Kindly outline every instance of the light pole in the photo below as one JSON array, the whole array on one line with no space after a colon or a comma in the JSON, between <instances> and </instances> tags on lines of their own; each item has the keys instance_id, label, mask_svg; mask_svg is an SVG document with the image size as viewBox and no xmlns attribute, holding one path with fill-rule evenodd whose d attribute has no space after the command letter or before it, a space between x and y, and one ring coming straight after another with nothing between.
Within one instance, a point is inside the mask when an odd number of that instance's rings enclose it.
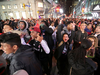
<instances>
[{"instance_id":1,"label":"light pole","mask_svg":"<svg viewBox=\"0 0 100 75\"><path fill-rule=\"evenodd\" d=\"M29 9L30 19L31 17L30 6L29 0L28 0Z\"/></svg>"}]
</instances>

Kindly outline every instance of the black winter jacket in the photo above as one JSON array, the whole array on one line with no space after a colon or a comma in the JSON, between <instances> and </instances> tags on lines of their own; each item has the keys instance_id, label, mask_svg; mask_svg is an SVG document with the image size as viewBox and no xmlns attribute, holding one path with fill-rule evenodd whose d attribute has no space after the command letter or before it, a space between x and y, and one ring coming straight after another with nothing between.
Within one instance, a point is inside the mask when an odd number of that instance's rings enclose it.
<instances>
[{"instance_id":1,"label":"black winter jacket","mask_svg":"<svg viewBox=\"0 0 100 75\"><path fill-rule=\"evenodd\" d=\"M75 62L74 59L75 61L73 54L70 52L69 51L68 57L68 61L70 65L70 72L71 74L69 75L93 75L94 72L97 68L97 64L93 61L91 60L93 59L86 58L85 60L86 62L85 63L79 62Z\"/></svg>"},{"instance_id":2,"label":"black winter jacket","mask_svg":"<svg viewBox=\"0 0 100 75\"><path fill-rule=\"evenodd\" d=\"M27 71L29 75L42 75L42 69L40 63L36 57L33 51L32 52L32 48L28 47L30 46L22 45L13 56L11 61L10 64L10 75L14 75L12 74L18 70L23 69Z\"/></svg>"}]
</instances>

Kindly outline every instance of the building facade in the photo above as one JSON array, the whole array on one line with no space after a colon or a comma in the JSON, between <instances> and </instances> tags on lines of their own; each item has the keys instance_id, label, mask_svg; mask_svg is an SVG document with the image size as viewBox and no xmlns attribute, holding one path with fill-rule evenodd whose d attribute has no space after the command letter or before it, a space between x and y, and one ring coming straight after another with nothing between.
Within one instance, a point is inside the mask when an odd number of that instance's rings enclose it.
<instances>
[{"instance_id":1,"label":"building facade","mask_svg":"<svg viewBox=\"0 0 100 75\"><path fill-rule=\"evenodd\" d=\"M48 8L46 7L52 4L49 3L45 5L46 1L44 4L43 0L2 0L4 1L0 1L0 10L1 8L0 13L0 19L4 19L2 20L6 19L10 19L8 18L13 17L16 19L20 19L22 17L26 19L29 18L33 17L34 18L39 18L40 15L41 17L45 18L45 8Z\"/></svg>"},{"instance_id":2,"label":"building facade","mask_svg":"<svg viewBox=\"0 0 100 75\"><path fill-rule=\"evenodd\" d=\"M81 0L81 2L80 0L78 4L77 4L73 10L73 16L76 18L80 17L81 18L89 18L87 19L96 18L100 18L100 0Z\"/></svg>"}]
</instances>

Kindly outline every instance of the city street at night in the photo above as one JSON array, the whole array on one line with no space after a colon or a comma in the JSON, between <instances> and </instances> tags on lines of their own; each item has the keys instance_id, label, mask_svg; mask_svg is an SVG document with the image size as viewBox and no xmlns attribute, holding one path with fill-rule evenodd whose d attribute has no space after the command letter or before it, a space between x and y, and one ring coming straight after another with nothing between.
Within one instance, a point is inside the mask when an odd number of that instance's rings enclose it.
<instances>
[{"instance_id":1,"label":"city street at night","mask_svg":"<svg viewBox=\"0 0 100 75\"><path fill-rule=\"evenodd\" d=\"M100 75L99 70L100 72L100 0L0 0L0 75Z\"/></svg>"}]
</instances>

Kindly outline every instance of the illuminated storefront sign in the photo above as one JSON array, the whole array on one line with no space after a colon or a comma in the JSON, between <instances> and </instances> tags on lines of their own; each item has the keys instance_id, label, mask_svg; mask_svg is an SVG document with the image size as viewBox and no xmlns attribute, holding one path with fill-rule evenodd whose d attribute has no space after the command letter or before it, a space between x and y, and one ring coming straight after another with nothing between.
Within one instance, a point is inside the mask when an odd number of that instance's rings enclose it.
<instances>
[{"instance_id":1,"label":"illuminated storefront sign","mask_svg":"<svg viewBox=\"0 0 100 75\"><path fill-rule=\"evenodd\" d=\"M93 10L100 10L100 5L96 5Z\"/></svg>"}]
</instances>

